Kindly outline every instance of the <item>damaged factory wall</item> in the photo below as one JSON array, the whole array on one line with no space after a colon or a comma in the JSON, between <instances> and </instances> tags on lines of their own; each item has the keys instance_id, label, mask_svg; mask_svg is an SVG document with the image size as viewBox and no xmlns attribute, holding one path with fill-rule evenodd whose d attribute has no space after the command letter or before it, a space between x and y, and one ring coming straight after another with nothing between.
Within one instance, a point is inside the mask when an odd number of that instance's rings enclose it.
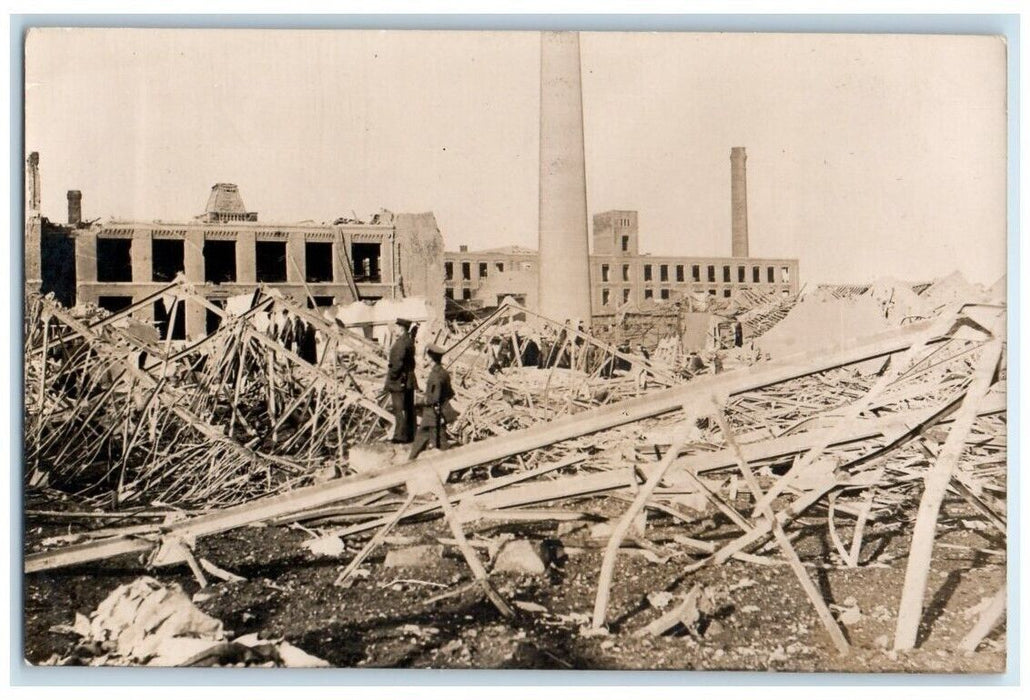
<instances>
[{"instance_id":1,"label":"damaged factory wall","mask_svg":"<svg viewBox=\"0 0 1030 700\"><path fill-rule=\"evenodd\" d=\"M442 328L444 317L444 279L443 262L444 246L442 237L433 212L414 214L397 214L395 220L396 239L399 256L399 272L404 296L422 296L426 298L430 327Z\"/></svg>"}]
</instances>

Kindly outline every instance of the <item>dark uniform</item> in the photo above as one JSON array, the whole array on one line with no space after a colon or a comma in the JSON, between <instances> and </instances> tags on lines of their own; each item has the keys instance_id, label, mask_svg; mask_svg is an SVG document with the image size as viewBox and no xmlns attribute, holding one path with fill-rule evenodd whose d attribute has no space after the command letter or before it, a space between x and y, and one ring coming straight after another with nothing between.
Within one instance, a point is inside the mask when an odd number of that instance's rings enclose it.
<instances>
[{"instance_id":1,"label":"dark uniform","mask_svg":"<svg viewBox=\"0 0 1030 700\"><path fill-rule=\"evenodd\" d=\"M393 342L389 354L388 370L384 387L391 395L391 410L395 419L395 426L392 442L399 443L410 443L414 436L415 422L414 394L417 387L415 375L415 352L413 340L408 333L409 322L398 318L398 324L404 326L404 331Z\"/></svg>"},{"instance_id":2,"label":"dark uniform","mask_svg":"<svg viewBox=\"0 0 1030 700\"><path fill-rule=\"evenodd\" d=\"M431 444L440 449L448 449L446 426L449 421L455 419L457 415L449 402L455 395L452 387L450 373L440 364L438 355L432 355L435 362L428 376L425 393L425 402L423 406L421 421L408 459L415 459L425 447Z\"/></svg>"}]
</instances>

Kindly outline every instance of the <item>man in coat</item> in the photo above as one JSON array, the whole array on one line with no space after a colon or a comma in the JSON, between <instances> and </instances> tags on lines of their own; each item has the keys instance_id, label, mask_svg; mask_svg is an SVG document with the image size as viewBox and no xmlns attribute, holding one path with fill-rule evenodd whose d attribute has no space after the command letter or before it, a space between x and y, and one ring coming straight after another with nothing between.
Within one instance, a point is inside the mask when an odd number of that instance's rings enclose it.
<instances>
[{"instance_id":1,"label":"man in coat","mask_svg":"<svg viewBox=\"0 0 1030 700\"><path fill-rule=\"evenodd\" d=\"M391 411L396 419L392 443L409 443L413 440L415 428L414 394L417 387L415 375L415 355L414 342L408 332L412 322L408 319L398 318L396 322L396 336L390 349L388 369L384 388L391 396Z\"/></svg>"},{"instance_id":2,"label":"man in coat","mask_svg":"<svg viewBox=\"0 0 1030 700\"><path fill-rule=\"evenodd\" d=\"M409 460L414 460L426 446L431 444L438 449L448 449L446 430L447 424L457 419L457 414L449 403L454 396L450 375L440 362L445 351L440 345L431 344L426 351L433 363L427 379L421 422L409 455Z\"/></svg>"}]
</instances>

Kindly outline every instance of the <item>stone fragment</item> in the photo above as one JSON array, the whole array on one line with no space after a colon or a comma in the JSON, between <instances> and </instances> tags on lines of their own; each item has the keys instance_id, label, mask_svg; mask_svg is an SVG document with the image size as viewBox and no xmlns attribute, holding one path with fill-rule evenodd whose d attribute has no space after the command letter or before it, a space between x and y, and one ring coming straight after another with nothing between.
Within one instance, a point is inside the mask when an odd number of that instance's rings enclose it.
<instances>
[{"instance_id":1,"label":"stone fragment","mask_svg":"<svg viewBox=\"0 0 1030 700\"><path fill-rule=\"evenodd\" d=\"M514 540L504 545L500 550L494 565L494 571L521 573L535 575L543 574L546 568L537 546L529 540Z\"/></svg>"},{"instance_id":2,"label":"stone fragment","mask_svg":"<svg viewBox=\"0 0 1030 700\"><path fill-rule=\"evenodd\" d=\"M430 566L439 561L443 554L443 547L439 545L416 545L388 551L383 566L389 568L412 568Z\"/></svg>"}]
</instances>

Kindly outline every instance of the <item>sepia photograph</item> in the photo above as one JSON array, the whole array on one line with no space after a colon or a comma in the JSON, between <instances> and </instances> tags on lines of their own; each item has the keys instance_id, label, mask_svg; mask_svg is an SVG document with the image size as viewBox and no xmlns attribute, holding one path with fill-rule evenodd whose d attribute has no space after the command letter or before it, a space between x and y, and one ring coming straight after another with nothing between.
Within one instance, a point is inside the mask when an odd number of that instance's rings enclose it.
<instances>
[{"instance_id":1,"label":"sepia photograph","mask_svg":"<svg viewBox=\"0 0 1030 700\"><path fill-rule=\"evenodd\" d=\"M1004 36L958 34L31 27L24 36L24 178L23 415L21 485L21 637L27 666L178 667L261 668L496 669L1005 674L1008 654L1007 44Z\"/></svg>"}]
</instances>

